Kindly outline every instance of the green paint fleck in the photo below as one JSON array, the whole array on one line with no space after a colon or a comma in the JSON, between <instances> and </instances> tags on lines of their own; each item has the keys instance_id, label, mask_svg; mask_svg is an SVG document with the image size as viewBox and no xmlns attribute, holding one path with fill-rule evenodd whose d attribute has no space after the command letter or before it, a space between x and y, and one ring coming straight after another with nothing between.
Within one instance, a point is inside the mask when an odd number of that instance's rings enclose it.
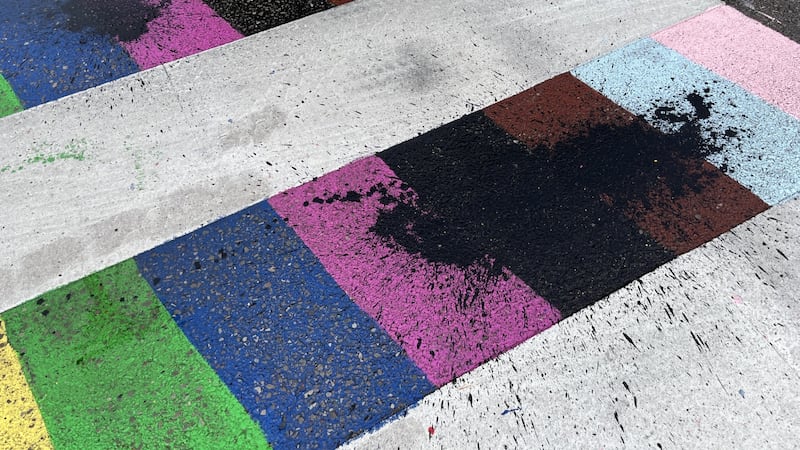
<instances>
[{"instance_id":1,"label":"green paint fleck","mask_svg":"<svg viewBox=\"0 0 800 450\"><path fill-rule=\"evenodd\" d=\"M139 152L134 152L131 147L126 147L126 150L130 151L133 156L134 160L135 181L136 181L134 185L137 190L143 190L144 183L146 176L143 166L143 155Z\"/></svg>"},{"instance_id":2,"label":"green paint fleck","mask_svg":"<svg viewBox=\"0 0 800 450\"><path fill-rule=\"evenodd\" d=\"M133 169L134 181L130 186L130 190L144 190L148 178L154 181L159 180L158 172L153 171L148 173L147 169L157 165L163 156L161 152L153 149L143 149L138 146L133 146L125 141L124 146L127 153L132 156L134 165ZM128 135L124 137L126 140L132 137Z\"/></svg>"},{"instance_id":3,"label":"green paint fleck","mask_svg":"<svg viewBox=\"0 0 800 450\"><path fill-rule=\"evenodd\" d=\"M36 163L46 164L54 162L58 160L70 160L85 161L85 151L88 145L86 139L81 139L77 141L72 141L65 145L62 152L52 153L47 154L43 153L36 154L36 155L25 160L26 164L38 164Z\"/></svg>"},{"instance_id":4,"label":"green paint fleck","mask_svg":"<svg viewBox=\"0 0 800 450\"><path fill-rule=\"evenodd\" d=\"M69 160L86 161L86 151L89 145L86 139L80 139L78 140L72 140L59 149L54 144L44 143L37 145L29 151L35 155L25 159L17 168L12 170L12 166L6 165L0 169L0 174L10 170L10 173L15 173L22 170L27 166L40 164L45 165L53 163L57 161L64 161Z\"/></svg>"},{"instance_id":5,"label":"green paint fleck","mask_svg":"<svg viewBox=\"0 0 800 450\"><path fill-rule=\"evenodd\" d=\"M28 380L41 409L45 423L56 448L149 448L248 449L269 448L261 430L179 329L139 272L133 259L114 266L46 294L4 313L10 343L19 354Z\"/></svg>"},{"instance_id":6,"label":"green paint fleck","mask_svg":"<svg viewBox=\"0 0 800 450\"><path fill-rule=\"evenodd\" d=\"M0 73L0 117L6 116L23 110L23 107L19 99L14 92L12 88L5 78Z\"/></svg>"}]
</instances>

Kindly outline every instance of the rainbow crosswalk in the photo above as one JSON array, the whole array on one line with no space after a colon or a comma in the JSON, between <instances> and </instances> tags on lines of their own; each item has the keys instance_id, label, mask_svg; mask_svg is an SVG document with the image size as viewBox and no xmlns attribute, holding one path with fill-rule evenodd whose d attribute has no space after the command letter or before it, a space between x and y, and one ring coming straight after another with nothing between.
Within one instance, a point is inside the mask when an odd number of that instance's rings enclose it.
<instances>
[{"instance_id":1,"label":"rainbow crosswalk","mask_svg":"<svg viewBox=\"0 0 800 450\"><path fill-rule=\"evenodd\" d=\"M794 231L790 217L800 188L800 71L800 44L726 6L717 6L689 19L629 43L524 90L391 145L352 153L333 170L323 170L208 224L186 223L180 236L148 246L96 272L39 295L2 313L0 345L5 402L0 443L10 448L233 448L444 447L591 445L591 439L549 441L524 421L536 401L570 404L536 388L533 354L569 355L569 331L596 311L614 311L596 326L610 336L618 316L639 323L639 308L661 295L690 310L693 290L668 280L690 280L702 261L753 223L781 222ZM114 63L101 82L153 67L153 71L118 81L140 86L165 63L275 26L273 22L244 23L225 15L232 2L174 1L136 38L118 42L135 64ZM226 119L236 130L210 136L230 151L268 140L267 122L289 120L286 113L255 100L259 114ZM1 161L3 176L22 186L23 177L42 176L24 167L90 158L97 143L84 139L53 152ZM14 82L36 85L19 72L0 84L0 112L11 113L71 93L58 86L17 90ZM139 155L131 192L149 194L144 166L159 161L128 145L124 151ZM734 338L726 335L712 342L710 326L690 335L700 354ZM621 332L624 346L659 349L658 343ZM786 265L766 271L800 277L790 266L795 253L777 248ZM474 408L495 397L506 402L497 414ZM198 30L219 40L188 34L165 38L174 28ZM84 35L53 27L61 43ZM797 378L795 362L778 383L789 385ZM636 305L630 315L610 300L617 297ZM641 427L631 440L642 445L649 435ZM302 16L333 6L312 3ZM677 316L668 302L664 309L671 325ZM153 123L153 134L159 136L169 124ZM615 347L608 346L606 363L613 364ZM617 426L600 434L616 440ZM747 399L753 386L732 395ZM176 147L167 133L160 144ZM493 378L513 375L496 387ZM612 416L625 435L617 410Z\"/></svg>"}]
</instances>

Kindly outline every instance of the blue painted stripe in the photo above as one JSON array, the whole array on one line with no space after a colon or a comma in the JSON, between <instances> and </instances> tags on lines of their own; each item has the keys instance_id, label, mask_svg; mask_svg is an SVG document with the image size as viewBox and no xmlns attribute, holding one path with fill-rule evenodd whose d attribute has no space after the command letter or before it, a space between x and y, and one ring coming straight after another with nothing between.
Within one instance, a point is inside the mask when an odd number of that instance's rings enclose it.
<instances>
[{"instance_id":1,"label":"blue painted stripe","mask_svg":"<svg viewBox=\"0 0 800 450\"><path fill-rule=\"evenodd\" d=\"M398 345L340 289L311 252L265 201L138 256L136 260L143 274L184 332L267 434L268 440L277 448L331 448L360 433L372 428L435 389Z\"/></svg>"},{"instance_id":2,"label":"blue painted stripe","mask_svg":"<svg viewBox=\"0 0 800 450\"><path fill-rule=\"evenodd\" d=\"M648 38L636 42L617 51L579 67L571 72L578 78L630 111L643 117L653 125L665 131L675 131L680 124L657 118L656 109L664 107L673 108L672 114L694 114L694 109L686 97L693 92L701 95L710 107L710 117L698 120L705 137L722 146L723 151L709 156L708 160L725 171L769 204L773 205L800 192L800 126L800 121L768 104L739 86L690 61L676 52Z\"/></svg>"},{"instance_id":3,"label":"blue painted stripe","mask_svg":"<svg viewBox=\"0 0 800 450\"><path fill-rule=\"evenodd\" d=\"M37 0L4 0L0 20L0 72L11 85L26 108L38 105L137 72L138 67L113 38L86 30L78 32L69 31L66 27L67 18L61 9L61 2Z\"/></svg>"}]
</instances>

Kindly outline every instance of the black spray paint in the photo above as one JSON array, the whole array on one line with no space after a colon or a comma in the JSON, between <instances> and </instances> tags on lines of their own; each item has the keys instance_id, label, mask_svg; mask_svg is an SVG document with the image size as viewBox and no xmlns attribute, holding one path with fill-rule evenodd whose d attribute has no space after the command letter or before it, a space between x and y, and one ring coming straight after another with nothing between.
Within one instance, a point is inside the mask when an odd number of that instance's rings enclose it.
<instances>
[{"instance_id":1,"label":"black spray paint","mask_svg":"<svg viewBox=\"0 0 800 450\"><path fill-rule=\"evenodd\" d=\"M162 9L168 6L171 0L161 0L157 3L151 3L144 0L70 0L62 5L62 10L67 16L66 27L71 31L90 31L95 33L117 37L121 41L126 42L135 40L147 31L147 23L160 16Z\"/></svg>"},{"instance_id":2,"label":"black spray paint","mask_svg":"<svg viewBox=\"0 0 800 450\"><path fill-rule=\"evenodd\" d=\"M557 145L552 151L531 150L514 140L481 113L476 113L378 154L419 196L418 206L402 205L382 212L372 231L430 260L465 265L486 260L486 254L498 261L494 266L507 267L568 316L672 258L672 254L642 232L619 211L609 206L600 194L623 193L629 197L652 170L639 160L646 151L640 147L643 138L655 143L658 132L638 123L627 128L599 127L574 140Z\"/></svg>"},{"instance_id":3,"label":"black spray paint","mask_svg":"<svg viewBox=\"0 0 800 450\"><path fill-rule=\"evenodd\" d=\"M743 135L747 135L749 132L740 128L730 127L724 130L718 130L704 126L703 120L711 117L713 106L703 95L710 93L710 87L705 87L702 93L695 90L678 102L672 100L661 100L653 105L653 113L650 119L656 123L662 123L679 125L677 132L669 134L667 137L676 141L675 143L683 146L682 158L692 158L698 160L722 152L724 148L729 150L738 146ZM693 109L692 113L679 113L678 103L683 101L688 102ZM726 157L719 169L726 173L733 173L733 169L728 166Z\"/></svg>"},{"instance_id":4,"label":"black spray paint","mask_svg":"<svg viewBox=\"0 0 800 450\"><path fill-rule=\"evenodd\" d=\"M701 191L708 182L708 171L700 170L706 157L722 151L721 141L735 139L741 130L728 130L719 134L702 129L701 121L711 115L712 105L697 91L685 97L695 111L678 115L674 107L666 103L654 110L659 118L680 126L674 133L664 134L640 119L624 125L587 125L588 132L547 147L525 148L479 112L378 154L392 169L420 195L416 205L398 200L396 207L382 211L372 231L394 244L429 260L465 266L495 257L497 262L486 267L495 272L505 265L568 316L675 257L624 216L623 210L633 204L648 206L653 190L666 185L674 195Z\"/></svg>"}]
</instances>

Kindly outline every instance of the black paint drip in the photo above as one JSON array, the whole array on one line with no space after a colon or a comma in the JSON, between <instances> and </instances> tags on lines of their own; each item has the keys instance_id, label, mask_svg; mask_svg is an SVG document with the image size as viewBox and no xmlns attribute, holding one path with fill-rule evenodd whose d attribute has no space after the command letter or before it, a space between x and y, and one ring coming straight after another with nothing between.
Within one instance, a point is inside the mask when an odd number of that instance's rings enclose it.
<instances>
[{"instance_id":1,"label":"black paint drip","mask_svg":"<svg viewBox=\"0 0 800 450\"><path fill-rule=\"evenodd\" d=\"M90 31L100 34L116 37L121 41L126 42L135 40L147 31L147 23L160 16L162 9L170 4L171 0L162 0L156 5L149 4L146 0L70 0L62 5L62 10L67 16L66 28L72 31Z\"/></svg>"}]
</instances>

